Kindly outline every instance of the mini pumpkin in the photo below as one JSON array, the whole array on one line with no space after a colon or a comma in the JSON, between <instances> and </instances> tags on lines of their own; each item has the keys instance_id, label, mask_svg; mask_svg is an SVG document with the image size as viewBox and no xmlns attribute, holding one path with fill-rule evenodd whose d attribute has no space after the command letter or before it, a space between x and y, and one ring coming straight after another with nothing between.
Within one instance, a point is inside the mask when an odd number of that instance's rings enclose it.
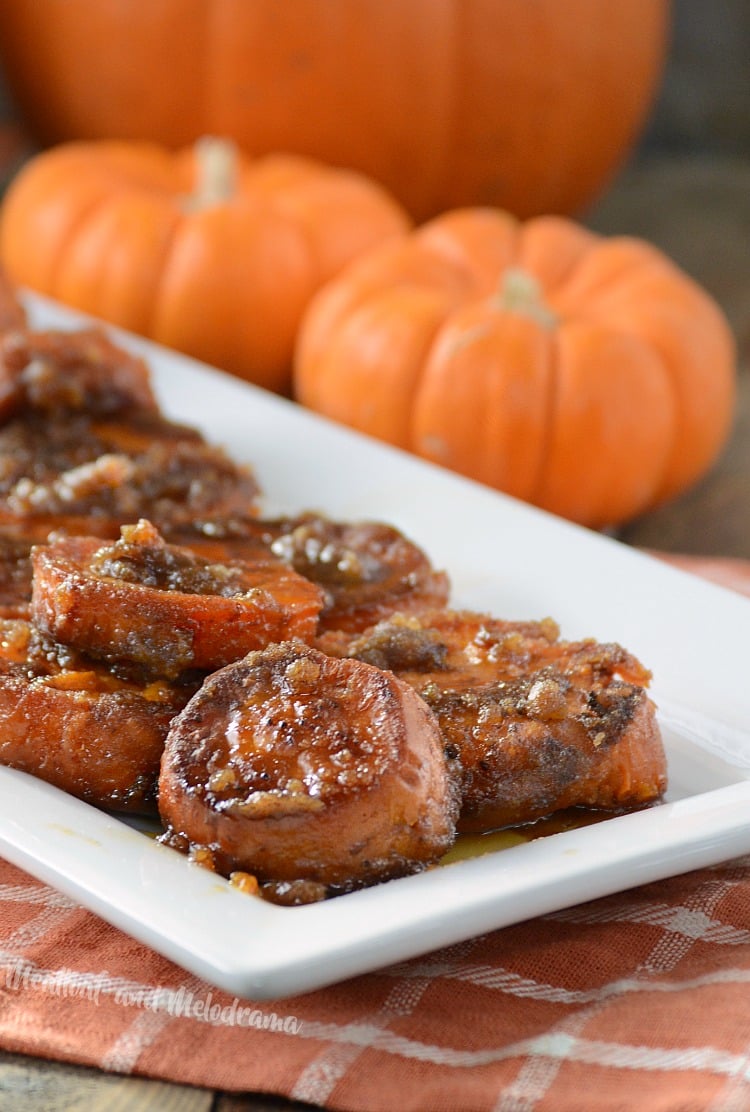
<instances>
[{"instance_id":1,"label":"mini pumpkin","mask_svg":"<svg viewBox=\"0 0 750 1112\"><path fill-rule=\"evenodd\" d=\"M107 141L63 144L33 157L12 181L0 212L0 254L12 281L220 367L267 388L282 391L288 388L294 339L303 310L314 292L359 253L404 230L410 225L403 210L384 189L367 177L299 157L279 155L251 161L227 141L207 140L176 153L155 144Z\"/></svg>"},{"instance_id":2,"label":"mini pumpkin","mask_svg":"<svg viewBox=\"0 0 750 1112\"><path fill-rule=\"evenodd\" d=\"M735 397L735 349L729 325L712 298L653 245L628 237L602 238L566 218L545 216L522 223L498 209L454 210L355 262L315 297L304 317L296 350L295 389L298 400L311 409L581 524L599 528L623 522L678 494L697 480L714 461L729 432Z\"/></svg>"}]
</instances>

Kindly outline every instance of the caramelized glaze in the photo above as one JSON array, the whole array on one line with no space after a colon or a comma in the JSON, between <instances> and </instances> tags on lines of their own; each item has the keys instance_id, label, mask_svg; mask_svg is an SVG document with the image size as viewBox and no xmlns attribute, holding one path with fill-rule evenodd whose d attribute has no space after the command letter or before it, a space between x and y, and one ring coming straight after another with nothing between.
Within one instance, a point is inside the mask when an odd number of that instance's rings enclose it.
<instances>
[{"instance_id":1,"label":"caramelized glaze","mask_svg":"<svg viewBox=\"0 0 750 1112\"><path fill-rule=\"evenodd\" d=\"M168 830L164 840L188 852L208 854L212 865L225 874L240 870L255 875L262 882L309 883L340 891L419 870L439 859L454 839L457 802L442 756L439 731L432 714L411 688L391 675L354 660L336 660L298 642L284 642L255 653L212 675L172 724L166 746L159 787L159 808Z\"/></svg>"},{"instance_id":2,"label":"caramelized glaze","mask_svg":"<svg viewBox=\"0 0 750 1112\"><path fill-rule=\"evenodd\" d=\"M150 522L123 527L120 539L112 543L91 537L60 537L32 551L33 578L31 611L34 622L48 635L102 660L140 664L155 674L174 678L186 669L213 670L237 659L251 650L288 636L311 640L315 632L322 601L318 588L277 561L214 564L182 547L167 544Z\"/></svg>"},{"instance_id":3,"label":"caramelized glaze","mask_svg":"<svg viewBox=\"0 0 750 1112\"><path fill-rule=\"evenodd\" d=\"M316 643L326 652L361 659L391 670L415 688L435 713L440 724L446 756L461 786L462 806L458 830L477 832L526 823L572 805L612 809L641 806L660 798L666 786L666 760L652 704L643 686L650 679L647 670L621 646L590 641L563 642L553 621L515 623L465 611L435 611L416 616L397 616L356 637L334 632L323 634Z\"/></svg>"}]
</instances>

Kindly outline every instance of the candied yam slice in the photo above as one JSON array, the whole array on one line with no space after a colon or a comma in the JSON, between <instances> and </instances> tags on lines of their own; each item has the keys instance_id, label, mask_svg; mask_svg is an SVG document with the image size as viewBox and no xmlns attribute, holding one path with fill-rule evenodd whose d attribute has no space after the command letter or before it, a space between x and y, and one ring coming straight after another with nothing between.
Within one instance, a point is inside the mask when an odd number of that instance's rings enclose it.
<instances>
[{"instance_id":1,"label":"candied yam slice","mask_svg":"<svg viewBox=\"0 0 750 1112\"><path fill-rule=\"evenodd\" d=\"M46 518L59 515L97 518L120 525L146 516L162 529L178 529L207 516L227 517L254 513L259 487L250 467L235 464L223 450L206 443L197 431L169 421L156 414L142 412L100 419L80 411L55 421L40 413L23 414L0 428L0 520Z\"/></svg>"},{"instance_id":2,"label":"candied yam slice","mask_svg":"<svg viewBox=\"0 0 750 1112\"><path fill-rule=\"evenodd\" d=\"M298 642L283 642L258 651L210 676L170 728L160 777L159 808L167 829L165 842L208 858L221 873L248 872L267 884L311 884L342 891L420 870L439 859L453 841L457 803L442 755L438 726L432 714L413 690L394 676L355 660L336 660Z\"/></svg>"},{"instance_id":3,"label":"candied yam slice","mask_svg":"<svg viewBox=\"0 0 750 1112\"><path fill-rule=\"evenodd\" d=\"M161 681L142 684L120 678L102 664L77 658L66 664L57 659L52 646L40 645L34 629L28 623L17 620L0 623L0 763L32 774L87 802L116 811L143 813L156 811L156 793L162 750L171 720L183 707L195 688Z\"/></svg>"},{"instance_id":4,"label":"candied yam slice","mask_svg":"<svg viewBox=\"0 0 750 1112\"><path fill-rule=\"evenodd\" d=\"M156 412L158 407L151 385L150 372L144 360L115 344L101 327L93 327L76 330L34 331L19 329L6 333L0 340L0 420L20 411L36 411L58 419L66 413L78 411L102 415L136 411Z\"/></svg>"},{"instance_id":5,"label":"candied yam slice","mask_svg":"<svg viewBox=\"0 0 750 1112\"><path fill-rule=\"evenodd\" d=\"M392 525L376 521L347 522L334 520L320 514L305 513L297 516L272 519L249 519L244 524L244 535L228 535L223 539L229 551L241 553L244 545L262 543L277 557L320 587L325 596L320 620L320 629L362 630L396 611L415 611L444 605L449 595L449 579L445 572L434 568L423 549Z\"/></svg>"},{"instance_id":6,"label":"candied yam slice","mask_svg":"<svg viewBox=\"0 0 750 1112\"><path fill-rule=\"evenodd\" d=\"M564 808L582 806L614 811L637 807L659 800L667 786L666 758L653 704L645 690L651 675L633 655L619 645L586 640L565 642L553 621L514 622L466 611L435 611L414 615L397 615L356 636L334 631L324 632L315 644L335 656L351 656L390 670L416 689L436 714L441 730L445 751L461 789L462 804L458 827L460 831L478 832L531 822Z\"/></svg>"},{"instance_id":7,"label":"candied yam slice","mask_svg":"<svg viewBox=\"0 0 750 1112\"><path fill-rule=\"evenodd\" d=\"M123 527L120 540L110 543L91 537L66 537L33 549L32 616L37 625L51 637L101 660L129 662L144 666L156 674L173 677L188 669L213 670L240 658L248 652L287 636L310 640L315 635L322 599L317 587L278 561L213 563L183 547L167 544L152 524L142 520L136 525Z\"/></svg>"}]
</instances>

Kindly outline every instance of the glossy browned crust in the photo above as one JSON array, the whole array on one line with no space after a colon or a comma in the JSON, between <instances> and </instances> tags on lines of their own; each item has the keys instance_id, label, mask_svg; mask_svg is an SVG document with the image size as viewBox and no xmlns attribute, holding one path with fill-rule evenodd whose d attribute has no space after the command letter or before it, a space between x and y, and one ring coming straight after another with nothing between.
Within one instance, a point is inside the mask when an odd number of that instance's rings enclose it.
<instances>
[{"instance_id":1,"label":"glossy browned crust","mask_svg":"<svg viewBox=\"0 0 750 1112\"><path fill-rule=\"evenodd\" d=\"M666 760L653 706L644 689L650 674L622 646L588 641L562 642L553 621L516 623L467 612L446 611L394 618L355 638L335 633L324 634L316 643L327 652L355 657L389 669L414 687L434 710L440 724L446 755L460 784L462 800L459 830L473 832L530 822L563 808L582 806L613 810L637 807L659 799L666 787Z\"/></svg>"},{"instance_id":2,"label":"glossy browned crust","mask_svg":"<svg viewBox=\"0 0 750 1112\"><path fill-rule=\"evenodd\" d=\"M100 327L93 327L72 331L34 331L19 329L0 335L0 421L20 411L36 411L59 419L68 412L80 411L101 415L138 411L157 412L157 403L151 388L150 374L144 360L117 346Z\"/></svg>"},{"instance_id":3,"label":"glossy browned crust","mask_svg":"<svg viewBox=\"0 0 750 1112\"><path fill-rule=\"evenodd\" d=\"M125 681L101 665L75 657L66 660L65 650L37 643L28 622L0 622L0 762L36 776L88 802L117 811L132 812L155 812L159 768L164 742L172 718L183 707L195 688L173 686L164 681L146 684Z\"/></svg>"},{"instance_id":4,"label":"glossy browned crust","mask_svg":"<svg viewBox=\"0 0 750 1112\"><path fill-rule=\"evenodd\" d=\"M205 443L198 432L145 412L122 419L99 419L75 413L58 422L36 413L13 419L0 428L0 520L50 518L57 515L100 518L105 529L147 517L161 529L174 529L211 514L219 517L253 513L259 489L250 469L234 464L223 451Z\"/></svg>"},{"instance_id":5,"label":"glossy browned crust","mask_svg":"<svg viewBox=\"0 0 750 1112\"><path fill-rule=\"evenodd\" d=\"M211 537L202 536L196 543L220 558L245 558L260 545L324 591L324 604L320 619L320 629L363 630L395 612L413 612L445 605L450 587L447 574L434 568L425 552L396 528L383 522L341 522L313 512L297 516L269 519L256 518L244 521L212 521L209 525ZM196 544L186 535L181 539L193 548Z\"/></svg>"},{"instance_id":6,"label":"glossy browned crust","mask_svg":"<svg viewBox=\"0 0 750 1112\"><path fill-rule=\"evenodd\" d=\"M213 670L283 637L313 639L323 598L316 586L272 558L253 564L241 562L212 563L183 547L167 544L151 524L143 521L123 529L121 538L112 543L91 537L58 537L49 544L35 547L32 553L33 576L31 614L36 625L50 637L99 659L140 664L156 674L173 678L188 669Z\"/></svg>"},{"instance_id":7,"label":"glossy browned crust","mask_svg":"<svg viewBox=\"0 0 750 1112\"><path fill-rule=\"evenodd\" d=\"M413 690L394 676L357 661L332 659L301 643L287 642L270 646L212 675L170 727L159 786L159 810L168 829L166 841L184 850L208 855L219 872L248 871L264 882L310 882L343 891L416 871L437 860L453 841L457 802L442 754L439 731L433 715Z\"/></svg>"},{"instance_id":8,"label":"glossy browned crust","mask_svg":"<svg viewBox=\"0 0 750 1112\"><path fill-rule=\"evenodd\" d=\"M29 617L32 574L31 568L30 551L34 541L21 531L0 527L0 618Z\"/></svg>"},{"instance_id":9,"label":"glossy browned crust","mask_svg":"<svg viewBox=\"0 0 750 1112\"><path fill-rule=\"evenodd\" d=\"M43 516L28 518L21 517L0 522L0 618L19 617L29 617L32 591L32 576L31 550L35 545L51 543L52 539L66 536L95 535L103 539L116 539L120 533L120 527L117 523L94 517L77 517L69 515L55 515L48 518Z\"/></svg>"}]
</instances>

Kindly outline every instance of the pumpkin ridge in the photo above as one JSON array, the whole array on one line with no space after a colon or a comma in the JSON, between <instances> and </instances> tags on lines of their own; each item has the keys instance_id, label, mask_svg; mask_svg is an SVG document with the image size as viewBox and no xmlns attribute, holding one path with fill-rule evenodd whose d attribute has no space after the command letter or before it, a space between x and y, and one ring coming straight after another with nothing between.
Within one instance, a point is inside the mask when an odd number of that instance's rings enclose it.
<instances>
[{"instance_id":1,"label":"pumpkin ridge","mask_svg":"<svg viewBox=\"0 0 750 1112\"><path fill-rule=\"evenodd\" d=\"M603 308L608 320L615 320L622 331L635 331L643 335L644 341L662 365L674 399L675 427L673 440L659 488L650 508L660 505L696 481L716 458L728 435L732 420L735 391L734 378L727 381L709 372L710 384L706 383L706 368L736 359L734 338L721 313L696 282L665 259L662 266L654 265L645 272L643 282L667 281L671 288L680 289L680 299L669 303L669 311L684 313L690 310L690 328L700 321L703 325L702 336L684 334L685 323L678 326L653 317L639 306L636 294L643 292L626 287L610 298ZM704 429L702 413L706 404L714 415L713 423ZM713 350L706 352L705 335L713 337ZM699 396L701 400L701 412L697 415L692 401ZM700 382L696 382L695 368L699 368ZM685 370L692 364L694 369L690 376ZM681 346L688 346L689 354L679 350ZM680 346L673 350L676 337ZM717 343L724 349L717 353Z\"/></svg>"},{"instance_id":2,"label":"pumpkin ridge","mask_svg":"<svg viewBox=\"0 0 750 1112\"><path fill-rule=\"evenodd\" d=\"M643 338L644 345L651 351L659 366L671 400L673 415L671 435L665 450L662 466L658 479L654 481L651 496L637 513L645 513L655 508L663 499L663 494L672 469L675 453L679 450L684 419L684 407L675 378L659 345L647 338Z\"/></svg>"},{"instance_id":3,"label":"pumpkin ridge","mask_svg":"<svg viewBox=\"0 0 750 1112\"><path fill-rule=\"evenodd\" d=\"M646 266L661 269L672 265L657 253L657 249L643 241L629 235L598 240L552 293L552 308L560 311L563 316L598 316L610 296L619 297L624 286L632 281L638 282ZM601 266L602 260L606 262L614 255L618 265L611 267L606 273L602 273Z\"/></svg>"},{"instance_id":4,"label":"pumpkin ridge","mask_svg":"<svg viewBox=\"0 0 750 1112\"><path fill-rule=\"evenodd\" d=\"M565 217L554 215L536 216L521 225L516 265L534 275L541 285L547 305L551 305L557 292L583 262L601 237L589 229Z\"/></svg>"},{"instance_id":5,"label":"pumpkin ridge","mask_svg":"<svg viewBox=\"0 0 750 1112\"><path fill-rule=\"evenodd\" d=\"M617 325L613 326L603 317L592 320L585 319L570 320L569 326L573 339L589 331L606 336L609 342L623 342L631 348L635 345L652 364L661 370L659 387L655 375L648 374L652 387L651 405L645 403L643 417L637 422L641 428L648 431L652 422L662 419L660 459L658 464L653 448L645 465L638 449L629 450L623 442L609 443L603 447L608 450L610 468L619 451L627 453L625 477L622 469L617 473L631 493L623 506L621 492L607 493L598 488L595 482L579 501L576 510L569 504L563 515L596 528L609 527L622 518L630 519L651 509L659 500L659 495L674 447L677 428L675 393L669 372L663 360L646 338ZM562 402L563 397L561 368L563 344L561 332L559 341L554 347L553 406L549 428L550 439L543 457L545 461L533 502L546 508L549 495L544 489L550 482L554 492L554 478L561 465L560 460L549 462L555 446L555 429L568 427ZM610 503L612 497L622 500L611 521L607 518L604 506ZM638 390L630 387L628 392L635 405ZM649 452L648 437L641 444L642 451ZM580 357L571 362L569 348L568 363L574 367ZM581 383L576 386L576 396L581 394ZM559 502L559 494L553 494L554 503ZM665 413L665 399L669 413ZM569 475L567 485L572 486ZM601 370L607 374L606 366Z\"/></svg>"},{"instance_id":6,"label":"pumpkin ridge","mask_svg":"<svg viewBox=\"0 0 750 1112\"><path fill-rule=\"evenodd\" d=\"M547 390L549 334L526 315L501 312L486 298L456 307L435 335L421 378L412 416L415 450L430 460L526 500L540 464L539 414L546 421L543 398Z\"/></svg>"},{"instance_id":7,"label":"pumpkin ridge","mask_svg":"<svg viewBox=\"0 0 750 1112\"><path fill-rule=\"evenodd\" d=\"M424 374L417 370L408 377L408 389L404 391L405 407L407 419L404 423L404 444L396 445L405 447L412 452L416 452L417 437L415 427L415 416L419 407L419 398L425 378ZM415 354L412 359L412 367L416 364L426 365L444 327L451 314L452 310L448 309L441 320L434 323L428 335L422 335L422 350L421 359ZM426 292L415 287L410 287L417 295Z\"/></svg>"},{"instance_id":8,"label":"pumpkin ridge","mask_svg":"<svg viewBox=\"0 0 750 1112\"><path fill-rule=\"evenodd\" d=\"M613 334L618 334L625 337L634 335L651 354L661 371L661 377L666 387L666 392L670 400L672 413L671 435L666 437L661 469L658 474L654 468L651 469L651 492L649 497L644 500L640 507L628 516L632 518L652 510L660 503L667 478L670 472L675 453L679 447L682 419L681 415L682 407L678 386L660 347L648 337L644 336L636 329L630 331L618 324L607 323Z\"/></svg>"},{"instance_id":9,"label":"pumpkin ridge","mask_svg":"<svg viewBox=\"0 0 750 1112\"><path fill-rule=\"evenodd\" d=\"M169 263L179 234L188 216L177 204L175 208L175 218L165 239L156 270L158 274L158 279L153 291L153 295L150 300L150 307L147 320L148 331L144 331L144 335L153 336L155 332L160 303L160 293L166 277L169 272Z\"/></svg>"},{"instance_id":10,"label":"pumpkin ridge","mask_svg":"<svg viewBox=\"0 0 750 1112\"><path fill-rule=\"evenodd\" d=\"M673 416L671 435L666 446L660 472L653 482L651 495L636 512L628 516L633 517L654 509L662 500L662 495L676 452L680 446L683 407L678 386L661 349L650 337L641 335L635 321L632 330L628 330L620 320L614 324L605 307L601 319L613 334L618 334L622 336L635 335L658 363L671 401Z\"/></svg>"},{"instance_id":11,"label":"pumpkin ridge","mask_svg":"<svg viewBox=\"0 0 750 1112\"><path fill-rule=\"evenodd\" d=\"M416 229L413 241L422 245L440 266L450 268L462 278L467 291L471 290L474 297L488 294L496 288L504 270L518 258L521 240L520 224L511 214L480 207L445 214ZM507 259L501 266L499 276L495 267L497 260L484 257L478 267L474 256L479 246L483 246L502 228L510 239L505 254ZM491 260L493 265L492 280L488 275L488 267ZM482 233L477 240L477 229ZM482 281L487 287L482 289ZM498 241L494 239L496 249Z\"/></svg>"},{"instance_id":12,"label":"pumpkin ridge","mask_svg":"<svg viewBox=\"0 0 750 1112\"><path fill-rule=\"evenodd\" d=\"M387 212L385 207L390 200L383 191L378 197L377 207L372 205L378 186L357 173L324 167L316 172L303 170L297 178L278 185L272 193L259 189L253 203L264 204L277 216L293 225L309 245L311 264L316 275L316 288L336 278L343 266L353 266L356 260L367 255L389 241L395 242L412 228L407 214L394 202ZM347 225L341 215L348 205L349 213L357 209L356 250L352 243L353 225L351 218L343 239L347 247L342 251L339 241L342 236L320 235L326 224L325 215L335 209L342 229ZM362 212L369 206L369 226L362 222ZM250 175L246 192L252 196L255 185Z\"/></svg>"},{"instance_id":13,"label":"pumpkin ridge","mask_svg":"<svg viewBox=\"0 0 750 1112\"><path fill-rule=\"evenodd\" d=\"M546 461L552 441L554 424L556 418L558 347L557 341L558 331L563 322L558 313L550 306L549 291L530 265L523 259L526 240L526 224L519 221L516 232L514 246L514 260L500 276L495 302L509 286L509 273L513 282L513 275L522 275L528 280L525 293L530 294L532 288L540 303L541 313L524 308L523 313L531 318L543 334L547 335L544 397L541 404L542 414L541 448L539 452L535 478L529 483L527 500L534 505L546 471ZM520 311L512 305L505 306L505 311Z\"/></svg>"},{"instance_id":14,"label":"pumpkin ridge","mask_svg":"<svg viewBox=\"0 0 750 1112\"><path fill-rule=\"evenodd\" d=\"M559 397L559 373L560 351L558 342L559 331L565 324L556 316L554 329L546 329L551 333L547 349L546 388L542 407L543 413L541 439L541 449L539 453L536 477L530 485L528 500L532 505L540 505L541 491L546 480L547 462L553 445L555 424L557 420Z\"/></svg>"},{"instance_id":15,"label":"pumpkin ridge","mask_svg":"<svg viewBox=\"0 0 750 1112\"><path fill-rule=\"evenodd\" d=\"M27 285L41 293L53 297L57 296L58 276L77 234L94 211L98 211L108 198L107 189L117 190L116 183L112 183L108 168L103 167L92 186L87 188L84 204L77 195L72 200L66 193L68 176L72 173L87 181L90 176L89 161L81 144L71 144L69 148L44 151L22 167L3 198L0 225L0 239L4 263L14 282L22 286ZM34 263L29 274L26 261L27 249L25 241L29 231L34 237L33 257ZM46 200L50 194L57 199L51 212ZM73 306L84 311L87 306Z\"/></svg>"},{"instance_id":16,"label":"pumpkin ridge","mask_svg":"<svg viewBox=\"0 0 750 1112\"><path fill-rule=\"evenodd\" d=\"M75 267L71 276L66 269L69 254L76 258L76 243L91 231L97 220L111 211L116 216L120 205L127 211L128 202L136 204L152 201L169 216L179 216L178 194L168 176L174 168L174 160L166 164L167 177L161 173L155 177L149 163L146 144L132 153L127 143L100 145L102 156L100 161L84 157L82 167L94 176L99 192L86 207L79 210L74 220L66 224L62 246L51 267L51 294L79 309L131 330L141 331L142 309L137 320L132 316L132 306L118 315L110 313L108 300L114 287L105 280L110 270L107 265L107 251L103 250L98 274L101 280L92 282L97 294L75 291ZM77 150L71 150L73 168L81 160ZM148 317L153 313L154 297L148 299ZM80 144L80 149L86 152L86 145ZM60 148L60 154L65 155L64 149Z\"/></svg>"},{"instance_id":17,"label":"pumpkin ridge","mask_svg":"<svg viewBox=\"0 0 750 1112\"><path fill-rule=\"evenodd\" d=\"M316 285L307 238L296 224L284 218L267 204L242 204L242 197L237 204L219 206L188 215L175 226L154 309L153 340L190 354L195 358L241 376L250 377L257 385L279 391L288 389L294 339L302 315ZM242 253L232 250L237 242L245 244ZM280 287L285 297L276 296Z\"/></svg>"},{"instance_id":18,"label":"pumpkin ridge","mask_svg":"<svg viewBox=\"0 0 750 1112\"><path fill-rule=\"evenodd\" d=\"M77 213L75 220L66 223L66 229L60 244L60 249L53 261L50 268L50 290L42 291L53 297L61 281L61 274L68 257L70 248L85 227L96 215L104 210L109 206L116 195L124 195L128 190L124 188L119 188L115 185L111 191L93 200L88 206ZM75 305L71 303L72 307L84 312L95 312L90 308L83 305Z\"/></svg>"}]
</instances>

